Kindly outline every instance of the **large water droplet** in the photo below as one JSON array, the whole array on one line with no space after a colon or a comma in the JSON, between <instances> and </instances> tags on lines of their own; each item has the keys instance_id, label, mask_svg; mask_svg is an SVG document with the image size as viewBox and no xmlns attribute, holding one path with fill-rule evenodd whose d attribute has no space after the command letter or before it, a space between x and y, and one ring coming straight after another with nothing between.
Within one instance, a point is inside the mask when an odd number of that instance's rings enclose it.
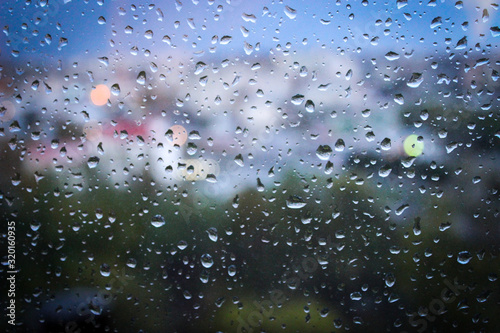
<instances>
[{"instance_id":1,"label":"large water droplet","mask_svg":"<svg viewBox=\"0 0 500 333\"><path fill-rule=\"evenodd\" d=\"M291 19L295 19L297 15L297 14L296 10L288 6L285 6L284 11L284 12L287 16L287 17Z\"/></svg>"},{"instance_id":2,"label":"large water droplet","mask_svg":"<svg viewBox=\"0 0 500 333\"><path fill-rule=\"evenodd\" d=\"M213 258L208 254L203 254L200 260L203 267L208 268L212 267L214 263Z\"/></svg>"},{"instance_id":3,"label":"large water droplet","mask_svg":"<svg viewBox=\"0 0 500 333\"><path fill-rule=\"evenodd\" d=\"M385 277L385 284L389 287L391 287L395 285L396 279L392 273L387 273Z\"/></svg>"},{"instance_id":4,"label":"large water droplet","mask_svg":"<svg viewBox=\"0 0 500 333\"><path fill-rule=\"evenodd\" d=\"M381 143L381 146L383 150L390 150L391 148L391 140L388 138L384 138Z\"/></svg>"},{"instance_id":5,"label":"large water droplet","mask_svg":"<svg viewBox=\"0 0 500 333\"><path fill-rule=\"evenodd\" d=\"M100 272L102 276L106 277L110 276L111 269L109 265L105 263L100 266Z\"/></svg>"},{"instance_id":6,"label":"large water droplet","mask_svg":"<svg viewBox=\"0 0 500 333\"><path fill-rule=\"evenodd\" d=\"M399 54L392 51L389 51L391 52L386 53L385 58L390 61L394 61L400 58L400 55Z\"/></svg>"},{"instance_id":7,"label":"large water droplet","mask_svg":"<svg viewBox=\"0 0 500 333\"><path fill-rule=\"evenodd\" d=\"M384 178L390 175L392 169L389 165L385 165L381 167L378 174L379 174L379 176Z\"/></svg>"},{"instance_id":8,"label":"large water droplet","mask_svg":"<svg viewBox=\"0 0 500 333\"><path fill-rule=\"evenodd\" d=\"M218 238L218 232L216 228L214 227L210 227L212 228L207 229L207 233L209 237L210 240L214 242L217 242Z\"/></svg>"},{"instance_id":9,"label":"large water droplet","mask_svg":"<svg viewBox=\"0 0 500 333\"><path fill-rule=\"evenodd\" d=\"M411 77L407 83L408 86L412 88L416 88L420 86L420 85L423 81L423 75L420 73L412 73L412 75Z\"/></svg>"},{"instance_id":10,"label":"large water droplet","mask_svg":"<svg viewBox=\"0 0 500 333\"><path fill-rule=\"evenodd\" d=\"M99 163L100 160L99 157L95 156L89 158L87 163L90 169L91 168L96 168Z\"/></svg>"},{"instance_id":11,"label":"large water droplet","mask_svg":"<svg viewBox=\"0 0 500 333\"><path fill-rule=\"evenodd\" d=\"M303 103L304 99L304 95L298 94L294 95L291 99L291 102L295 105L299 105Z\"/></svg>"},{"instance_id":12,"label":"large water droplet","mask_svg":"<svg viewBox=\"0 0 500 333\"><path fill-rule=\"evenodd\" d=\"M340 152L344 150L345 148L345 141L344 143L343 139L338 139L335 144L335 150Z\"/></svg>"},{"instance_id":13,"label":"large water droplet","mask_svg":"<svg viewBox=\"0 0 500 333\"><path fill-rule=\"evenodd\" d=\"M461 264L465 264L469 263L472 258L472 255L467 251L462 251L461 253L460 251L457 257L457 261Z\"/></svg>"},{"instance_id":14,"label":"large water droplet","mask_svg":"<svg viewBox=\"0 0 500 333\"><path fill-rule=\"evenodd\" d=\"M241 167L244 167L244 161L242 155L243 154L239 154L235 157L234 162Z\"/></svg>"},{"instance_id":15,"label":"large water droplet","mask_svg":"<svg viewBox=\"0 0 500 333\"><path fill-rule=\"evenodd\" d=\"M291 196L286 200L286 204L288 208L294 209L298 209L303 208L306 204L306 203L301 197L297 196Z\"/></svg>"},{"instance_id":16,"label":"large water droplet","mask_svg":"<svg viewBox=\"0 0 500 333\"><path fill-rule=\"evenodd\" d=\"M305 106L306 111L310 113L313 113L315 110L315 105L311 100L307 100Z\"/></svg>"},{"instance_id":17,"label":"large water droplet","mask_svg":"<svg viewBox=\"0 0 500 333\"><path fill-rule=\"evenodd\" d=\"M161 215L156 215L151 218L151 223L154 227L158 228L164 225L165 224L165 220L163 216Z\"/></svg>"},{"instance_id":18,"label":"large water droplet","mask_svg":"<svg viewBox=\"0 0 500 333\"><path fill-rule=\"evenodd\" d=\"M332 153L332 150L330 146L326 145L321 145L317 148L316 153L316 155L322 160L328 160L330 157Z\"/></svg>"},{"instance_id":19,"label":"large water droplet","mask_svg":"<svg viewBox=\"0 0 500 333\"><path fill-rule=\"evenodd\" d=\"M136 81L139 84L144 85L146 82L146 75L145 71L141 71L138 75Z\"/></svg>"}]
</instances>

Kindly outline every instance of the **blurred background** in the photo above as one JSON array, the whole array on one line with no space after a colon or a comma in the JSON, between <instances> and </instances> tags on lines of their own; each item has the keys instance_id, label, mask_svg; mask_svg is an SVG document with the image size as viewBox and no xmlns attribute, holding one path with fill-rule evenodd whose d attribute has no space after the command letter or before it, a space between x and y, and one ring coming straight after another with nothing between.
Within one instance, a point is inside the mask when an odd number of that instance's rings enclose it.
<instances>
[{"instance_id":1,"label":"blurred background","mask_svg":"<svg viewBox=\"0 0 500 333\"><path fill-rule=\"evenodd\" d=\"M500 193L499 29L498 3L491 1L394 1L308 1L175 0L158 2L42 0L1 2L0 73L0 212L2 223L2 277L7 277L7 222L16 221L16 327L2 320L1 329L11 332L493 332L499 327L500 226L498 222ZM4 310L10 300L1 298Z\"/></svg>"}]
</instances>

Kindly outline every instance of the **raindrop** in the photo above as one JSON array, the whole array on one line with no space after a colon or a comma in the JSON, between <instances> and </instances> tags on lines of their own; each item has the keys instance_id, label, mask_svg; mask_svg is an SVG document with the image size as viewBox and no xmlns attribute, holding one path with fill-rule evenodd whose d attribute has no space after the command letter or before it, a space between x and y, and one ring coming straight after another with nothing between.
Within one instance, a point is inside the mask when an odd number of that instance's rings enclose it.
<instances>
[{"instance_id":1,"label":"raindrop","mask_svg":"<svg viewBox=\"0 0 500 333\"><path fill-rule=\"evenodd\" d=\"M241 167L244 167L244 161L242 155L243 154L239 154L234 158L234 162Z\"/></svg>"},{"instance_id":2,"label":"raindrop","mask_svg":"<svg viewBox=\"0 0 500 333\"><path fill-rule=\"evenodd\" d=\"M393 274L394 273L387 273L385 277L385 284L389 287L393 287L396 281L396 279Z\"/></svg>"},{"instance_id":3,"label":"raindrop","mask_svg":"<svg viewBox=\"0 0 500 333\"><path fill-rule=\"evenodd\" d=\"M261 178L257 178L257 190L260 192L264 192L265 188L260 179Z\"/></svg>"},{"instance_id":4,"label":"raindrop","mask_svg":"<svg viewBox=\"0 0 500 333\"><path fill-rule=\"evenodd\" d=\"M127 261L126 265L131 268L135 268L137 264L137 260L133 258L129 258Z\"/></svg>"},{"instance_id":5,"label":"raindrop","mask_svg":"<svg viewBox=\"0 0 500 333\"><path fill-rule=\"evenodd\" d=\"M120 87L118 83L116 83L111 86L111 92L114 96L118 96L120 93Z\"/></svg>"},{"instance_id":6,"label":"raindrop","mask_svg":"<svg viewBox=\"0 0 500 333\"><path fill-rule=\"evenodd\" d=\"M396 5L397 3L397 8L400 9L408 5L408 1L406 0L397 0Z\"/></svg>"},{"instance_id":7,"label":"raindrop","mask_svg":"<svg viewBox=\"0 0 500 333\"><path fill-rule=\"evenodd\" d=\"M472 255L467 251L462 251L461 253L460 251L457 257L457 261L461 264L465 264L469 263L472 258Z\"/></svg>"},{"instance_id":8,"label":"raindrop","mask_svg":"<svg viewBox=\"0 0 500 333\"><path fill-rule=\"evenodd\" d=\"M99 157L95 156L93 156L88 159L87 163L90 169L91 168L96 168L98 165L100 160Z\"/></svg>"},{"instance_id":9,"label":"raindrop","mask_svg":"<svg viewBox=\"0 0 500 333\"><path fill-rule=\"evenodd\" d=\"M307 100L305 106L306 111L310 113L313 113L315 110L315 105L311 100Z\"/></svg>"},{"instance_id":10,"label":"raindrop","mask_svg":"<svg viewBox=\"0 0 500 333\"><path fill-rule=\"evenodd\" d=\"M390 150L391 148L391 140L388 138L384 138L381 143L381 146L383 150Z\"/></svg>"},{"instance_id":11,"label":"raindrop","mask_svg":"<svg viewBox=\"0 0 500 333\"><path fill-rule=\"evenodd\" d=\"M301 197L297 196L291 196L286 200L286 204L288 208L295 209L299 209L304 207L305 205L306 207L306 203Z\"/></svg>"},{"instance_id":12,"label":"raindrop","mask_svg":"<svg viewBox=\"0 0 500 333\"><path fill-rule=\"evenodd\" d=\"M195 66L195 70L194 74L197 75L201 74L207 67L207 65L206 64L202 62L198 62Z\"/></svg>"},{"instance_id":13,"label":"raindrop","mask_svg":"<svg viewBox=\"0 0 500 333\"><path fill-rule=\"evenodd\" d=\"M284 11L288 18L293 19L295 19L297 15L297 14L296 10L288 6L285 6Z\"/></svg>"},{"instance_id":14,"label":"raindrop","mask_svg":"<svg viewBox=\"0 0 500 333\"><path fill-rule=\"evenodd\" d=\"M412 75L407 83L408 86L412 88L416 88L420 86L420 85L423 81L423 75L420 73L412 73Z\"/></svg>"},{"instance_id":15,"label":"raindrop","mask_svg":"<svg viewBox=\"0 0 500 333\"><path fill-rule=\"evenodd\" d=\"M210 240L214 242L217 242L218 238L218 232L216 228L214 227L210 227L212 228L207 229L207 233L209 237Z\"/></svg>"},{"instance_id":16,"label":"raindrop","mask_svg":"<svg viewBox=\"0 0 500 333\"><path fill-rule=\"evenodd\" d=\"M404 104L404 98L402 94L397 94L394 96L394 100L397 104L402 105Z\"/></svg>"},{"instance_id":17,"label":"raindrop","mask_svg":"<svg viewBox=\"0 0 500 333\"><path fill-rule=\"evenodd\" d=\"M398 216L402 214L408 207L409 209L409 204L404 204L402 205L398 208L397 208L395 212Z\"/></svg>"},{"instance_id":18,"label":"raindrop","mask_svg":"<svg viewBox=\"0 0 500 333\"><path fill-rule=\"evenodd\" d=\"M340 152L344 150L345 148L345 141L344 143L343 139L338 139L335 144L335 150Z\"/></svg>"},{"instance_id":19,"label":"raindrop","mask_svg":"<svg viewBox=\"0 0 500 333\"><path fill-rule=\"evenodd\" d=\"M151 223L154 227L158 228L163 226L164 224L165 226L165 220L163 216L158 214L158 215L153 216L151 220Z\"/></svg>"},{"instance_id":20,"label":"raindrop","mask_svg":"<svg viewBox=\"0 0 500 333\"><path fill-rule=\"evenodd\" d=\"M392 168L388 165L383 165L379 170L379 176L384 178L389 176L392 170Z\"/></svg>"},{"instance_id":21,"label":"raindrop","mask_svg":"<svg viewBox=\"0 0 500 333\"><path fill-rule=\"evenodd\" d=\"M442 17L438 16L439 17L435 17L432 21L430 25L430 28L433 29L441 25L442 23Z\"/></svg>"},{"instance_id":22,"label":"raindrop","mask_svg":"<svg viewBox=\"0 0 500 333\"><path fill-rule=\"evenodd\" d=\"M144 35L145 38L148 39L152 39L154 35L152 30L147 30Z\"/></svg>"},{"instance_id":23,"label":"raindrop","mask_svg":"<svg viewBox=\"0 0 500 333\"><path fill-rule=\"evenodd\" d=\"M144 85L146 82L146 75L145 71L141 71L138 75L136 81L139 84Z\"/></svg>"},{"instance_id":24,"label":"raindrop","mask_svg":"<svg viewBox=\"0 0 500 333\"><path fill-rule=\"evenodd\" d=\"M389 51L391 52L386 53L385 58L390 61L394 61L400 58L400 55L399 54L392 51Z\"/></svg>"},{"instance_id":25,"label":"raindrop","mask_svg":"<svg viewBox=\"0 0 500 333\"><path fill-rule=\"evenodd\" d=\"M464 37L458 41L455 47L455 49L459 50L461 49L465 49L467 46L467 37Z\"/></svg>"},{"instance_id":26,"label":"raindrop","mask_svg":"<svg viewBox=\"0 0 500 333\"><path fill-rule=\"evenodd\" d=\"M299 105L303 103L304 99L304 95L298 94L297 94L292 97L291 102L295 105Z\"/></svg>"},{"instance_id":27,"label":"raindrop","mask_svg":"<svg viewBox=\"0 0 500 333\"><path fill-rule=\"evenodd\" d=\"M332 153L332 150L330 146L328 145L321 145L317 148L316 153L316 154L321 160L325 160L325 161L329 159Z\"/></svg>"},{"instance_id":28,"label":"raindrop","mask_svg":"<svg viewBox=\"0 0 500 333\"><path fill-rule=\"evenodd\" d=\"M224 35L226 36L221 37L220 42L221 45L224 45L230 43L232 41L232 37L230 36Z\"/></svg>"},{"instance_id":29,"label":"raindrop","mask_svg":"<svg viewBox=\"0 0 500 333\"><path fill-rule=\"evenodd\" d=\"M197 145L191 142L190 141L187 145L187 149L186 150L189 155L193 155L196 154L197 150Z\"/></svg>"},{"instance_id":30,"label":"raindrop","mask_svg":"<svg viewBox=\"0 0 500 333\"><path fill-rule=\"evenodd\" d=\"M177 247L181 250L183 250L187 248L188 244L185 240L181 240L177 243Z\"/></svg>"},{"instance_id":31,"label":"raindrop","mask_svg":"<svg viewBox=\"0 0 500 333\"><path fill-rule=\"evenodd\" d=\"M104 263L100 267L100 272L102 276L106 277L110 276L111 269L109 265Z\"/></svg>"},{"instance_id":32,"label":"raindrop","mask_svg":"<svg viewBox=\"0 0 500 333\"><path fill-rule=\"evenodd\" d=\"M354 292L350 294L350 296L351 300L356 301L358 301L362 299L362 294L359 292Z\"/></svg>"},{"instance_id":33,"label":"raindrop","mask_svg":"<svg viewBox=\"0 0 500 333\"><path fill-rule=\"evenodd\" d=\"M211 255L207 254L203 254L200 259L201 263L205 268L209 268L213 266L214 262Z\"/></svg>"}]
</instances>

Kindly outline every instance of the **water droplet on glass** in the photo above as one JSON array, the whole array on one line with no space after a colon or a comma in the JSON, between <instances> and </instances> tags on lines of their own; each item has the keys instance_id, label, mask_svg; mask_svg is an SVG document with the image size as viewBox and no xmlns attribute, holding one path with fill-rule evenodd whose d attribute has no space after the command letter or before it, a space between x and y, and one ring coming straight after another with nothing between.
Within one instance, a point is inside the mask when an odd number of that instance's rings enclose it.
<instances>
[{"instance_id":1,"label":"water droplet on glass","mask_svg":"<svg viewBox=\"0 0 500 333\"><path fill-rule=\"evenodd\" d=\"M133 258L129 258L127 261L126 265L131 268L135 268L137 264L137 260Z\"/></svg>"},{"instance_id":2,"label":"water droplet on glass","mask_svg":"<svg viewBox=\"0 0 500 333\"><path fill-rule=\"evenodd\" d=\"M236 274L236 266L234 265L230 265L228 268L228 275L232 277L233 276Z\"/></svg>"},{"instance_id":3,"label":"water droplet on glass","mask_svg":"<svg viewBox=\"0 0 500 333\"><path fill-rule=\"evenodd\" d=\"M90 157L87 162L89 168L96 168L98 165L100 160L99 157L95 156L91 157Z\"/></svg>"},{"instance_id":4,"label":"water droplet on glass","mask_svg":"<svg viewBox=\"0 0 500 333\"><path fill-rule=\"evenodd\" d=\"M165 224L165 220L163 216L161 215L156 215L152 217L151 222L152 225L157 228L161 227Z\"/></svg>"},{"instance_id":5,"label":"water droplet on glass","mask_svg":"<svg viewBox=\"0 0 500 333\"><path fill-rule=\"evenodd\" d=\"M381 143L381 148L384 150L390 150L391 148L391 140L388 138L384 138Z\"/></svg>"},{"instance_id":6,"label":"water droplet on glass","mask_svg":"<svg viewBox=\"0 0 500 333\"><path fill-rule=\"evenodd\" d=\"M100 267L100 272L102 276L106 277L110 276L111 269L109 265L104 263Z\"/></svg>"},{"instance_id":7,"label":"water droplet on glass","mask_svg":"<svg viewBox=\"0 0 500 333\"><path fill-rule=\"evenodd\" d=\"M335 144L335 150L340 152L344 150L345 148L345 141L344 143L343 139L338 139Z\"/></svg>"},{"instance_id":8,"label":"water droplet on glass","mask_svg":"<svg viewBox=\"0 0 500 333\"><path fill-rule=\"evenodd\" d=\"M389 287L393 287L396 281L396 279L392 273L387 273L385 277L385 284Z\"/></svg>"},{"instance_id":9,"label":"water droplet on glass","mask_svg":"<svg viewBox=\"0 0 500 333\"><path fill-rule=\"evenodd\" d=\"M317 148L316 153L316 155L322 160L328 160L330 157L332 153L332 150L330 146L326 145L321 145Z\"/></svg>"},{"instance_id":10,"label":"water droplet on glass","mask_svg":"<svg viewBox=\"0 0 500 333\"><path fill-rule=\"evenodd\" d=\"M294 95L291 99L291 102L295 105L299 105L303 103L304 99L304 95L298 94Z\"/></svg>"},{"instance_id":11,"label":"water droplet on glass","mask_svg":"<svg viewBox=\"0 0 500 333\"><path fill-rule=\"evenodd\" d=\"M306 203L301 197L297 196L291 196L286 200L286 204L288 208L295 209L299 209L304 207L305 205L306 207Z\"/></svg>"},{"instance_id":12,"label":"water droplet on glass","mask_svg":"<svg viewBox=\"0 0 500 333\"><path fill-rule=\"evenodd\" d=\"M209 237L210 240L214 242L217 242L218 238L218 232L216 228L214 227L210 227L212 228L207 229L207 233Z\"/></svg>"},{"instance_id":13,"label":"water droplet on glass","mask_svg":"<svg viewBox=\"0 0 500 333\"><path fill-rule=\"evenodd\" d=\"M442 24L442 17L440 16L435 17L431 22L430 27L432 29L436 28Z\"/></svg>"},{"instance_id":14,"label":"water droplet on glass","mask_svg":"<svg viewBox=\"0 0 500 333\"><path fill-rule=\"evenodd\" d=\"M234 162L241 167L244 167L244 161L242 155L243 154L239 154L235 157Z\"/></svg>"},{"instance_id":15,"label":"water droplet on glass","mask_svg":"<svg viewBox=\"0 0 500 333\"><path fill-rule=\"evenodd\" d=\"M397 0L396 5L397 3L397 8L400 9L408 5L408 0Z\"/></svg>"},{"instance_id":16,"label":"water droplet on glass","mask_svg":"<svg viewBox=\"0 0 500 333\"><path fill-rule=\"evenodd\" d=\"M423 75L420 73L412 73L412 75L407 83L408 86L412 88L416 88L420 86L420 85L423 81Z\"/></svg>"},{"instance_id":17,"label":"water droplet on glass","mask_svg":"<svg viewBox=\"0 0 500 333\"><path fill-rule=\"evenodd\" d=\"M214 262L211 255L207 254L203 254L200 259L201 263L205 268L209 268L213 266Z\"/></svg>"},{"instance_id":18,"label":"water droplet on glass","mask_svg":"<svg viewBox=\"0 0 500 333\"><path fill-rule=\"evenodd\" d=\"M185 240L181 240L177 243L177 247L181 250L183 250L187 248L188 244Z\"/></svg>"},{"instance_id":19,"label":"water droplet on glass","mask_svg":"<svg viewBox=\"0 0 500 333\"><path fill-rule=\"evenodd\" d=\"M146 75L145 71L141 71L138 75L136 81L139 84L144 85L146 82Z\"/></svg>"},{"instance_id":20,"label":"water droplet on glass","mask_svg":"<svg viewBox=\"0 0 500 333\"><path fill-rule=\"evenodd\" d=\"M297 14L296 10L288 6L285 6L284 11L284 12L287 16L287 17L291 19L295 19L297 15Z\"/></svg>"},{"instance_id":21,"label":"water droplet on glass","mask_svg":"<svg viewBox=\"0 0 500 333\"><path fill-rule=\"evenodd\" d=\"M457 261L461 264L465 264L469 263L472 258L472 255L467 251L462 251L461 253L460 251L457 257Z\"/></svg>"},{"instance_id":22,"label":"water droplet on glass","mask_svg":"<svg viewBox=\"0 0 500 333\"><path fill-rule=\"evenodd\" d=\"M111 86L111 92L114 96L118 96L120 93L120 87L118 83L116 83Z\"/></svg>"},{"instance_id":23,"label":"water droplet on glass","mask_svg":"<svg viewBox=\"0 0 500 333\"><path fill-rule=\"evenodd\" d=\"M385 58L390 61L394 61L400 58L400 55L399 54L392 51L389 51L391 52L386 53Z\"/></svg>"},{"instance_id":24,"label":"water droplet on glass","mask_svg":"<svg viewBox=\"0 0 500 333\"><path fill-rule=\"evenodd\" d=\"M310 113L313 113L315 110L315 105L311 100L307 100L305 106L306 111Z\"/></svg>"},{"instance_id":25,"label":"water droplet on glass","mask_svg":"<svg viewBox=\"0 0 500 333\"><path fill-rule=\"evenodd\" d=\"M401 94L397 94L394 96L394 100L397 104L402 105L404 104L404 96Z\"/></svg>"},{"instance_id":26,"label":"water droplet on glass","mask_svg":"<svg viewBox=\"0 0 500 333\"><path fill-rule=\"evenodd\" d=\"M257 190L260 192L264 192L265 190L265 188L263 184L260 179L261 178L257 178Z\"/></svg>"},{"instance_id":27,"label":"water droplet on glass","mask_svg":"<svg viewBox=\"0 0 500 333\"><path fill-rule=\"evenodd\" d=\"M390 175L392 168L388 165L383 165L379 170L379 176L384 178Z\"/></svg>"},{"instance_id":28,"label":"water droplet on glass","mask_svg":"<svg viewBox=\"0 0 500 333\"><path fill-rule=\"evenodd\" d=\"M359 292L354 292L350 294L350 296L351 300L356 301L358 301L362 299L362 294Z\"/></svg>"}]
</instances>

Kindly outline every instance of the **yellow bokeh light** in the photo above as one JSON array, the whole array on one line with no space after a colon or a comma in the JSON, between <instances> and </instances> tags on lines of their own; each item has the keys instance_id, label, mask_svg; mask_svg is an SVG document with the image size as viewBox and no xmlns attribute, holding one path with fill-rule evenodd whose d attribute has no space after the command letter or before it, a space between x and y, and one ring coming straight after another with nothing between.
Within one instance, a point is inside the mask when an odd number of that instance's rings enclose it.
<instances>
[{"instance_id":1,"label":"yellow bokeh light","mask_svg":"<svg viewBox=\"0 0 500 333\"><path fill-rule=\"evenodd\" d=\"M415 157L420 155L423 153L424 147L424 142L419 140L417 135L416 134L412 134L407 137L404 141L403 148L404 146L405 153L409 156Z\"/></svg>"},{"instance_id":2,"label":"yellow bokeh light","mask_svg":"<svg viewBox=\"0 0 500 333\"><path fill-rule=\"evenodd\" d=\"M95 105L100 106L105 105L110 97L111 95L110 90L106 85L102 84L101 84L94 87L96 88L91 91L91 100Z\"/></svg>"}]
</instances>

